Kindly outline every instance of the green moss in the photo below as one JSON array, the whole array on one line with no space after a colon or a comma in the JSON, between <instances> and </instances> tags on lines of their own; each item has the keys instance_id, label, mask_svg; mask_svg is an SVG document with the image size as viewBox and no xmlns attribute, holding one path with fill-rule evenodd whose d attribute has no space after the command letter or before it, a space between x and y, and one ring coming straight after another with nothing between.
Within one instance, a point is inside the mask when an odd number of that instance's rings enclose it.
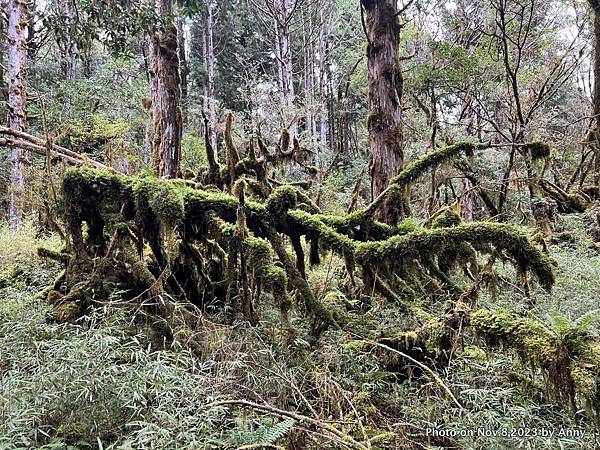
<instances>
[{"instance_id":1,"label":"green moss","mask_svg":"<svg viewBox=\"0 0 600 450\"><path fill-rule=\"evenodd\" d=\"M267 290L279 297L284 296L287 291L287 276L284 269L273 264L273 253L269 241L261 238L251 237L247 237L244 241L244 247L250 268L251 268Z\"/></svg>"},{"instance_id":2,"label":"green moss","mask_svg":"<svg viewBox=\"0 0 600 450\"><path fill-rule=\"evenodd\" d=\"M60 323L64 323L71 322L75 321L79 316L81 312L81 307L79 303L75 301L68 302L62 303L54 306L51 313L53 319Z\"/></svg>"},{"instance_id":3,"label":"green moss","mask_svg":"<svg viewBox=\"0 0 600 450\"><path fill-rule=\"evenodd\" d=\"M46 299L49 304L56 304L59 300L63 298L64 296L65 295L60 292L53 289L47 293Z\"/></svg>"},{"instance_id":4,"label":"green moss","mask_svg":"<svg viewBox=\"0 0 600 450\"><path fill-rule=\"evenodd\" d=\"M272 194L266 199L265 205L270 214L277 218L280 217L296 206L298 198L297 191L293 186L283 185L274 190Z\"/></svg>"},{"instance_id":5,"label":"green moss","mask_svg":"<svg viewBox=\"0 0 600 450\"><path fill-rule=\"evenodd\" d=\"M461 224L462 220L459 214L458 214L449 207L444 207L436 214L431 224L431 228L446 228L453 227L457 226Z\"/></svg>"},{"instance_id":6,"label":"green moss","mask_svg":"<svg viewBox=\"0 0 600 450\"><path fill-rule=\"evenodd\" d=\"M390 181L390 185L396 185L402 187L407 185L425 173L429 169L457 157L462 153L471 154L475 151L475 146L470 143L463 142L454 145L448 146L433 152L428 153L407 165L402 172Z\"/></svg>"},{"instance_id":7,"label":"green moss","mask_svg":"<svg viewBox=\"0 0 600 450\"><path fill-rule=\"evenodd\" d=\"M535 319L518 316L508 311L477 310L471 314L470 322L474 331L485 338L487 342L496 345L503 344L515 349L521 356L535 367L542 369L548 374L548 378L563 398L575 403L575 395L583 397L597 412L600 407L598 396L598 385L600 374L600 344L595 336L581 331L574 327L565 332L558 331Z\"/></svg>"},{"instance_id":8,"label":"green moss","mask_svg":"<svg viewBox=\"0 0 600 450\"><path fill-rule=\"evenodd\" d=\"M84 443L89 436L89 431L87 427L83 424L79 422L70 423L62 424L57 428L56 432L56 436L66 443L66 444L73 445Z\"/></svg>"},{"instance_id":9,"label":"green moss","mask_svg":"<svg viewBox=\"0 0 600 450\"><path fill-rule=\"evenodd\" d=\"M483 336L488 342L497 345L503 343L515 349L526 359L537 367L549 369L552 362L558 358L559 352L558 339L547 326L540 322L529 318L519 317L508 311L497 311L479 310L471 313L471 325L476 333Z\"/></svg>"},{"instance_id":10,"label":"green moss","mask_svg":"<svg viewBox=\"0 0 600 450\"><path fill-rule=\"evenodd\" d=\"M523 146L523 150L530 155L531 159L534 161L547 158L551 155L551 151L550 146L542 142L533 142L527 144Z\"/></svg>"},{"instance_id":11,"label":"green moss","mask_svg":"<svg viewBox=\"0 0 600 450\"><path fill-rule=\"evenodd\" d=\"M552 264L549 258L533 245L521 229L512 225L482 222L462 225L455 227L416 231L403 236L395 236L380 242L372 242L358 243L355 255L358 263L365 264L375 264L382 261L394 261L410 259L422 260L424 256L439 254L445 249L457 242L470 243L477 251L488 252L491 244L498 252L507 252L523 270L527 270L534 274L544 288L550 289L554 283L555 279Z\"/></svg>"},{"instance_id":12,"label":"green moss","mask_svg":"<svg viewBox=\"0 0 600 450\"><path fill-rule=\"evenodd\" d=\"M576 364L571 369L571 375L574 383L575 391L581 396L592 399L596 397L598 386L598 373L585 367Z\"/></svg>"},{"instance_id":13,"label":"green moss","mask_svg":"<svg viewBox=\"0 0 600 450\"><path fill-rule=\"evenodd\" d=\"M289 223L290 228L297 230L301 230L308 235L318 238L320 245L326 248L333 249L340 253L353 258L356 247L356 242L344 235L337 232L331 227L323 223L318 216L302 211L288 211Z\"/></svg>"},{"instance_id":14,"label":"green moss","mask_svg":"<svg viewBox=\"0 0 600 450\"><path fill-rule=\"evenodd\" d=\"M184 216L184 193L185 187L178 186L165 180L151 179L138 179L133 186L133 191L138 210L142 210L149 207L153 214L158 218L159 222L172 228L179 224L182 220Z\"/></svg>"}]
</instances>

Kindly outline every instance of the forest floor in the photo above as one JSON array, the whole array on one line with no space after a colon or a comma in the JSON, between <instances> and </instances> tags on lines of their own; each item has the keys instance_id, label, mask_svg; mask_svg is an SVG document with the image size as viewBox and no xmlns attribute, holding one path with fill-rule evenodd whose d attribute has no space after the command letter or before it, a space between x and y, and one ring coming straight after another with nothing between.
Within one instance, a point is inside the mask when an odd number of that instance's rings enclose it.
<instances>
[{"instance_id":1,"label":"forest floor","mask_svg":"<svg viewBox=\"0 0 600 450\"><path fill-rule=\"evenodd\" d=\"M254 329L241 322L229 327L208 322L202 333L203 350L201 358L191 352L183 335L166 345L155 330L118 303L118 294L79 324L57 324L47 321L49 306L34 299L34 294L51 283L60 268L37 257L38 246L58 249L62 244L56 236L40 235L33 226L26 226L17 236L2 227L0 237L0 449L27 448L60 449L129 449L344 448L340 443L317 444L302 435L301 425L290 419L273 418L243 408L203 407L211 402L230 398L263 399L273 405L298 403L301 411L326 412L326 420L354 423L361 416L362 427L348 425L347 432L358 438L369 435L372 449L412 448L537 449L597 449L600 442L584 412L573 415L566 407L547 400L544 378L509 351L493 350L469 336L439 376L461 402L460 410L436 384L424 378L401 378L390 372L374 353L361 353L353 344L352 335L339 331L327 331L316 346L296 339L295 345L306 347L309 358L302 361L289 357L277 338L276 313L260 315L264 320ZM562 327L577 325L575 320L597 309L600 296L600 251L585 238L581 215L560 217L571 234L550 245L550 252L557 262L557 283L552 293L532 292L535 305L528 313L545 321L559 333ZM495 299L482 294L478 307L505 308L524 312L530 308L516 289L503 289ZM336 270L325 267L311 273L312 283L329 283ZM352 417L335 415L345 401L352 404L355 413ZM591 320L584 325L597 330ZM444 437L449 432L459 436Z\"/></svg>"}]
</instances>

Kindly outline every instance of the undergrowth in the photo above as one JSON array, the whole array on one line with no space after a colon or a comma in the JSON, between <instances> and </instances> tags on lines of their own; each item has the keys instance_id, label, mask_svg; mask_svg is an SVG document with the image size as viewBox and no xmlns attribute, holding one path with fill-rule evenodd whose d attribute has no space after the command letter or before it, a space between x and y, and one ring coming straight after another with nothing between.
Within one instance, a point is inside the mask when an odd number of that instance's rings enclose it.
<instances>
[{"instance_id":1,"label":"undergrowth","mask_svg":"<svg viewBox=\"0 0 600 450\"><path fill-rule=\"evenodd\" d=\"M0 449L32 448L69 450L86 449L220 449L254 448L258 445L286 448L337 449L346 446L295 420L233 406L206 407L211 403L232 399L244 399L336 423L349 436L367 443L374 449L414 448L533 449L559 448L598 449L594 426L581 410L574 415L547 399L544 375L508 349L487 347L481 340L467 333L438 376L462 404L459 409L435 382L414 368L400 371L390 366L391 356L356 343L362 336L339 330L326 332L317 345L296 339L283 345L274 304L261 306L274 311L253 328L240 321L231 327L207 322L198 330L184 330L172 341L159 345L149 337L153 328L147 318L134 316L112 303L95 310L75 324L55 324L47 321L48 306L34 299L35 293L52 282L60 267L37 258L37 246L60 249L59 238L41 234L32 226L16 236L4 227L0 231L1 276L0 302ZM595 306L600 268L596 251L583 240L577 243L559 242L550 247L551 254L559 263L557 282L553 295L534 291L535 304L530 311L524 298L503 288L496 299L482 294L478 307L507 308L546 321L550 329L565 330ZM380 329L407 326L405 317L376 298L353 298L340 260L335 256L308 274L319 296L336 304L368 309L355 329L375 337ZM484 435L505 429L529 434L516 438ZM202 348L188 349L186 333L196 333ZM473 432L474 436L439 436L439 431ZM408 362L397 358L394 363L406 369ZM558 436L561 430L566 434L575 430L583 434ZM593 328L597 325L585 320L585 326Z\"/></svg>"}]
</instances>

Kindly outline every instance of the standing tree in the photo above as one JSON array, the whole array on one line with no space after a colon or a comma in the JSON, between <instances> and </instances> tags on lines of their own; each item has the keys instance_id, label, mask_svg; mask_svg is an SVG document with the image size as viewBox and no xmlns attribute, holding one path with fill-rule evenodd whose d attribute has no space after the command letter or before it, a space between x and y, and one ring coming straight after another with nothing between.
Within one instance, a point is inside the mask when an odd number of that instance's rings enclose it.
<instances>
[{"instance_id":1,"label":"standing tree","mask_svg":"<svg viewBox=\"0 0 600 450\"><path fill-rule=\"evenodd\" d=\"M403 138L401 102L403 80L399 63L399 40L400 26L396 0L361 0L362 6L366 13L366 23L368 70L369 100L368 128L371 186L372 198L379 196L388 185L392 177L398 174L403 167Z\"/></svg>"},{"instance_id":2,"label":"standing tree","mask_svg":"<svg viewBox=\"0 0 600 450\"><path fill-rule=\"evenodd\" d=\"M75 0L61 0L59 3L60 11L64 21L64 37L63 42L59 42L59 46L61 47L61 54L62 58L61 67L63 74L64 80L74 80L76 73L76 68L78 49L76 41L77 11Z\"/></svg>"},{"instance_id":3,"label":"standing tree","mask_svg":"<svg viewBox=\"0 0 600 450\"><path fill-rule=\"evenodd\" d=\"M178 175L181 156L182 116L180 103L181 91L181 81L179 63L177 29L172 19L173 9L172 0L156 0L156 13L166 20L150 39L149 52L149 72L152 106L153 132L151 162L152 169L162 177L172 178Z\"/></svg>"},{"instance_id":4,"label":"standing tree","mask_svg":"<svg viewBox=\"0 0 600 450\"><path fill-rule=\"evenodd\" d=\"M594 171L594 185L600 185L600 97L600 0L588 0L593 10L593 32L595 41L594 46L593 71L594 82L593 87L593 123L591 129L592 133L590 135L595 142Z\"/></svg>"},{"instance_id":5,"label":"standing tree","mask_svg":"<svg viewBox=\"0 0 600 450\"><path fill-rule=\"evenodd\" d=\"M210 140L210 145L216 157L217 153L217 115L215 99L215 90L214 86L215 76L215 64L214 37L214 4L209 0L206 4L205 24L203 40L204 54L206 69L206 82L204 86L204 102L203 109L208 112L209 127L208 134Z\"/></svg>"},{"instance_id":6,"label":"standing tree","mask_svg":"<svg viewBox=\"0 0 600 450\"><path fill-rule=\"evenodd\" d=\"M25 0L9 0L7 5L8 11L8 104L9 127L22 132L26 127L26 91L25 78L27 51L28 17L27 4ZM11 147L11 182L9 216L10 224L13 229L18 229L21 223L22 215L22 201L24 185L24 155L23 150L17 147Z\"/></svg>"},{"instance_id":7,"label":"standing tree","mask_svg":"<svg viewBox=\"0 0 600 450\"><path fill-rule=\"evenodd\" d=\"M262 0L262 2L253 0L253 5L269 20L260 20L271 29L274 45L274 54L276 62L276 74L278 86L282 96L282 106L284 110L281 115L284 126L288 128L292 139L296 136L298 121L296 110L296 93L294 83L294 75L292 29L297 13L304 4L306 0Z\"/></svg>"}]
</instances>

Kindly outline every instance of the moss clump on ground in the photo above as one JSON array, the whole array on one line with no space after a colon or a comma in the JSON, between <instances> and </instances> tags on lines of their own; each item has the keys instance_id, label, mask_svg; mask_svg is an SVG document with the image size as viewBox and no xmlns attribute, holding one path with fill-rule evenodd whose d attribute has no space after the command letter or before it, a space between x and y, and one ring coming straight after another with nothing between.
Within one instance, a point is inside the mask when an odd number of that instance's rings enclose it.
<instances>
[{"instance_id":1,"label":"moss clump on ground","mask_svg":"<svg viewBox=\"0 0 600 450\"><path fill-rule=\"evenodd\" d=\"M56 437L60 439L65 443L71 445L80 446L84 444L89 445L85 441L89 436L89 431L85 425L76 421L75 423L68 423L62 424L57 428L56 433Z\"/></svg>"},{"instance_id":2,"label":"moss clump on ground","mask_svg":"<svg viewBox=\"0 0 600 450\"><path fill-rule=\"evenodd\" d=\"M57 305L55 305L52 311L52 316L55 321L63 323L66 322L72 322L76 320L79 316L81 311L81 306L78 302L74 301L70 301L68 302L60 303Z\"/></svg>"}]
</instances>

